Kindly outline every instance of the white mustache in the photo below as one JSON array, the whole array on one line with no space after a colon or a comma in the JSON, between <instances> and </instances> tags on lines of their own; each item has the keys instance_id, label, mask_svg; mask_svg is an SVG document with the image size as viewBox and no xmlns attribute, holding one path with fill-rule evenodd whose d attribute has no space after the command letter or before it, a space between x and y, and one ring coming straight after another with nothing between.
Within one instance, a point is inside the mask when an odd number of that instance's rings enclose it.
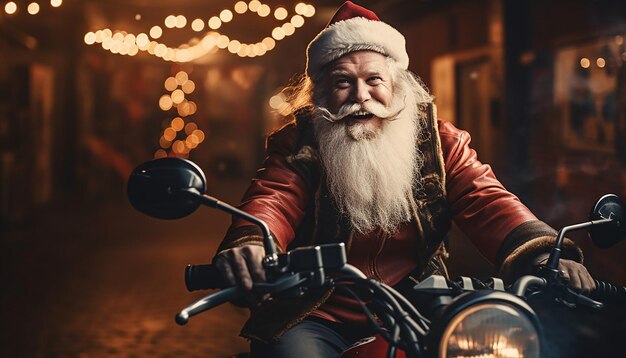
<instances>
[{"instance_id":1,"label":"white mustache","mask_svg":"<svg viewBox=\"0 0 626 358\"><path fill-rule=\"evenodd\" d=\"M395 120L395 119L403 109L406 101L402 100L393 101L391 107L387 107L378 101L371 99L363 103L350 103L342 105L335 114L331 113L328 109L321 107L316 107L315 111L320 111L323 118L330 122L337 122L349 116L362 112L370 113L382 120Z\"/></svg>"}]
</instances>

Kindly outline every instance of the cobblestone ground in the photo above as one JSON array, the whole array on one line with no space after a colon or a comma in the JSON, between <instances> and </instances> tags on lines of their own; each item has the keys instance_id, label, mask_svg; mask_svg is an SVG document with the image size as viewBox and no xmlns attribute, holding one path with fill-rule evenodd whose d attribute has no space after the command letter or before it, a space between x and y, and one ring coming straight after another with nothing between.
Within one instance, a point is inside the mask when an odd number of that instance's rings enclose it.
<instances>
[{"instance_id":1,"label":"cobblestone ground","mask_svg":"<svg viewBox=\"0 0 626 358\"><path fill-rule=\"evenodd\" d=\"M188 218L176 221L158 221L137 213L126 202L98 207L67 208L43 215L32 224L3 230L1 259L1 327L0 356L5 357L169 357L173 356L196 357L224 357L247 350L247 342L238 336L238 332L248 312L226 304L192 319L185 327L176 326L173 317L180 309L206 293L190 294L184 288L183 273L186 263L208 263L229 222L226 214L202 208Z\"/></svg>"}]
</instances>

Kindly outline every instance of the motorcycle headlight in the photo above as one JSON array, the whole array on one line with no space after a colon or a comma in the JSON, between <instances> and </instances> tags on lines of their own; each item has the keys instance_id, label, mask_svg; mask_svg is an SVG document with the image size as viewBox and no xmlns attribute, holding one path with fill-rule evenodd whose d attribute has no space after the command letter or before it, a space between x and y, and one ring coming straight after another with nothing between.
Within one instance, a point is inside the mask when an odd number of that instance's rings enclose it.
<instances>
[{"instance_id":1,"label":"motorcycle headlight","mask_svg":"<svg viewBox=\"0 0 626 358\"><path fill-rule=\"evenodd\" d=\"M443 318L438 350L440 358L515 358L540 357L541 326L534 312L525 302L514 296L503 292L473 292L452 303Z\"/></svg>"}]
</instances>

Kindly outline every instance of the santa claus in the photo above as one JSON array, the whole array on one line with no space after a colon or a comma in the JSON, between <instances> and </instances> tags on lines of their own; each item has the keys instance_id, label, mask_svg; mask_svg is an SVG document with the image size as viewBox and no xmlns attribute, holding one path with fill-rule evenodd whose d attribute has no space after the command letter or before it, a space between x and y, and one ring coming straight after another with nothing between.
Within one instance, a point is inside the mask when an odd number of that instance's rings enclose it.
<instances>
[{"instance_id":1,"label":"santa claus","mask_svg":"<svg viewBox=\"0 0 626 358\"><path fill-rule=\"evenodd\" d=\"M408 279L414 281L434 273L447 275L443 259L447 257L445 238L453 220L496 267L505 279L516 277L544 259L556 234L552 228L540 221L496 179L490 167L477 160L476 152L469 147L470 135L448 123L437 120L432 97L418 78L409 71L404 37L393 27L383 22L371 11L347 1L340 8L327 26L308 46L306 73L295 88L291 104L299 108L293 121L269 137L267 143L267 159L245 194L240 208L264 220L272 232L280 251L303 245L344 242L348 250L348 261L369 276L394 286ZM370 333L358 304L344 293L324 290L296 300L264 300L255 307L241 334L252 340L252 355L274 357L335 357L350 344ZM262 235L257 227L235 218L213 261L227 282L250 290L254 282L266 280L260 261L263 256ZM589 290L595 284L581 263L583 255L573 243L567 241L561 267L575 288Z\"/></svg>"}]
</instances>

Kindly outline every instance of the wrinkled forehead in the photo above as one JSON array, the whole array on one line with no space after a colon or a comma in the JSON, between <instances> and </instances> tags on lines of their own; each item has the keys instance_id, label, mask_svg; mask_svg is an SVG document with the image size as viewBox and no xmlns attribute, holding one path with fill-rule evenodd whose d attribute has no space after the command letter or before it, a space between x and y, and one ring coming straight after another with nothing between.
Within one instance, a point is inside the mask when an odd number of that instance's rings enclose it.
<instances>
[{"instance_id":1,"label":"wrinkled forehead","mask_svg":"<svg viewBox=\"0 0 626 358\"><path fill-rule=\"evenodd\" d=\"M377 52L364 50L365 51L355 51L342 56L326 65L323 72L327 75L339 74L364 73L385 73L389 71L389 59L384 55Z\"/></svg>"}]
</instances>

